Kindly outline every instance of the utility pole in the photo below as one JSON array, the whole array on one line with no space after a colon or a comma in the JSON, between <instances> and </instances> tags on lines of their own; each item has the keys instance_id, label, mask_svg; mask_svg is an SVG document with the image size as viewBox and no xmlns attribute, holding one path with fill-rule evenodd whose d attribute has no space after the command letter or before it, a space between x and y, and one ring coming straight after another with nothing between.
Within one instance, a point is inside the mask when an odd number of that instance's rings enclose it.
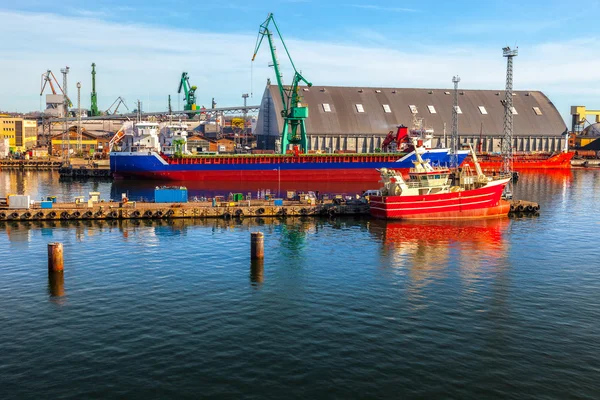
<instances>
[{"instance_id":1,"label":"utility pole","mask_svg":"<svg viewBox=\"0 0 600 400\"><path fill-rule=\"evenodd\" d=\"M69 67L67 66L60 71L63 75L63 80L64 102L64 126L65 130L62 139L62 143L63 161L69 163L70 138L68 130L68 124L67 119L68 117L69 103L67 87L67 76L69 72Z\"/></svg>"},{"instance_id":2,"label":"utility pole","mask_svg":"<svg viewBox=\"0 0 600 400\"><path fill-rule=\"evenodd\" d=\"M503 172L508 173L512 173L513 145L513 58L518 55L518 48L513 50L508 46L503 48L503 57L507 58L505 97L502 102L504 106L503 143L502 149L503 157Z\"/></svg>"},{"instance_id":3,"label":"utility pole","mask_svg":"<svg viewBox=\"0 0 600 400\"><path fill-rule=\"evenodd\" d=\"M77 106L78 108L78 116L77 137L77 153L80 154L82 153L82 141L81 120L81 82L77 82L78 100Z\"/></svg>"},{"instance_id":4,"label":"utility pole","mask_svg":"<svg viewBox=\"0 0 600 400\"><path fill-rule=\"evenodd\" d=\"M244 146L247 146L247 133L246 129L247 111L247 100L249 96L246 92L242 96L244 102L243 121L243 128Z\"/></svg>"},{"instance_id":5,"label":"utility pole","mask_svg":"<svg viewBox=\"0 0 600 400\"><path fill-rule=\"evenodd\" d=\"M452 81L454 85L453 102L452 120L451 143L451 167L454 168L458 167L458 144L459 140L458 129L458 85L460 81L460 77L457 75L453 77Z\"/></svg>"}]
</instances>

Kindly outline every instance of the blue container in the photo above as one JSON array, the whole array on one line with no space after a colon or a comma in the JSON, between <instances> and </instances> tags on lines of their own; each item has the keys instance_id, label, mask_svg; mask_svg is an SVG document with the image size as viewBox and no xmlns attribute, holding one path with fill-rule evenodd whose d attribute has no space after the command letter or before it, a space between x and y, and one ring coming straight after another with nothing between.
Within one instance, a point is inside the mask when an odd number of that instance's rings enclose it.
<instances>
[{"instance_id":1,"label":"blue container","mask_svg":"<svg viewBox=\"0 0 600 400\"><path fill-rule=\"evenodd\" d=\"M40 204L42 209L51 209L53 206L53 202L51 201L41 201Z\"/></svg>"},{"instance_id":2,"label":"blue container","mask_svg":"<svg viewBox=\"0 0 600 400\"><path fill-rule=\"evenodd\" d=\"M186 203L188 200L188 195L187 188L179 187L172 188L166 187L161 188L157 187L155 190L155 203Z\"/></svg>"},{"instance_id":3,"label":"blue container","mask_svg":"<svg viewBox=\"0 0 600 400\"><path fill-rule=\"evenodd\" d=\"M274 205L277 206L283 206L283 199L275 199L274 201Z\"/></svg>"}]
</instances>

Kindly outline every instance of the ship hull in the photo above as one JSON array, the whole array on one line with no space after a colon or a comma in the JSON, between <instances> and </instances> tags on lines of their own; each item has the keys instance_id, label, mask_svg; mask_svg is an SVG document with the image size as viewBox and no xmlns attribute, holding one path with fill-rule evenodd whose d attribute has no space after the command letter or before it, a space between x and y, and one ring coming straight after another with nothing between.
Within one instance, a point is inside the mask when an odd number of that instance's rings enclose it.
<instances>
[{"instance_id":1,"label":"ship hull","mask_svg":"<svg viewBox=\"0 0 600 400\"><path fill-rule=\"evenodd\" d=\"M513 170L533 169L554 169L571 168L571 160L575 154L571 152L550 155L552 154L517 154L513 156L512 167ZM502 156L498 155L493 155L483 154L477 156L481 168L485 171L500 171L503 167L503 163ZM471 162L470 156L464 161L467 163Z\"/></svg>"},{"instance_id":2,"label":"ship hull","mask_svg":"<svg viewBox=\"0 0 600 400\"><path fill-rule=\"evenodd\" d=\"M507 216L510 209L510 204L500 198L509 178L491 182L482 188L458 192L424 195L396 196L371 196L370 201L371 216L387 219L443 220L492 218Z\"/></svg>"},{"instance_id":3,"label":"ship hull","mask_svg":"<svg viewBox=\"0 0 600 400\"><path fill-rule=\"evenodd\" d=\"M114 177L120 179L148 179L178 181L280 181L284 182L303 181L313 181L322 182L333 181L356 182L372 182L378 179L377 169L385 167L406 173L413 165L414 153L395 157L391 155L366 155L354 154L326 157L312 156L264 156L250 157L229 156L174 159L163 157L155 153L129 153L111 153L110 159L111 171ZM424 155L434 164L447 164L450 158L446 149L432 149ZM466 153L460 153L458 159L459 163L465 159Z\"/></svg>"}]
</instances>

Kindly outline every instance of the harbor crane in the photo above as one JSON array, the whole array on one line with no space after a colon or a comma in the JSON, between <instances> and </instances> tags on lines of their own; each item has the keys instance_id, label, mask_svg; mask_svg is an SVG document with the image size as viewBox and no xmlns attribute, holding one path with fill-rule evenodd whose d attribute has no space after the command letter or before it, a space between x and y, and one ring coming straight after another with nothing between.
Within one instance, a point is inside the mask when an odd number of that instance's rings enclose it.
<instances>
[{"instance_id":1,"label":"harbor crane","mask_svg":"<svg viewBox=\"0 0 600 400\"><path fill-rule=\"evenodd\" d=\"M308 153L308 143L305 120L308 116L308 107L302 104L302 100L299 90L299 84L303 82L310 88L313 84L308 81L297 71L295 66L272 13L270 13L265 21L260 26L256 45L252 61L254 61L265 36L269 44L275 74L282 102L282 107L281 116L284 118L281 136L281 153L285 154L290 144L299 145L302 152ZM282 43L286 53L294 71L294 75L290 86L284 86L278 58L275 45L273 39L273 33L269 28L270 23L273 25Z\"/></svg>"},{"instance_id":2,"label":"harbor crane","mask_svg":"<svg viewBox=\"0 0 600 400\"><path fill-rule=\"evenodd\" d=\"M55 76L51 70L47 70L46 72L42 74L41 79L41 87L40 96L42 96L44 92L46 85L50 85L49 86L53 95L57 94L55 87L55 85L66 98L70 107L72 106L72 102L65 93Z\"/></svg>"},{"instance_id":3,"label":"harbor crane","mask_svg":"<svg viewBox=\"0 0 600 400\"><path fill-rule=\"evenodd\" d=\"M95 70L96 64L94 63L91 64L92 70L92 82L91 101L90 112L91 116L98 116L102 115L98 108L97 100L96 85L96 79L95 81L96 72Z\"/></svg>"},{"instance_id":4,"label":"harbor crane","mask_svg":"<svg viewBox=\"0 0 600 400\"><path fill-rule=\"evenodd\" d=\"M111 106L106 110L105 114L108 115L113 115L117 114L118 109L121 104L129 111L130 111L126 104L124 99L120 96L111 104ZM111 112L112 107L115 106L116 103L116 107Z\"/></svg>"},{"instance_id":5,"label":"harbor crane","mask_svg":"<svg viewBox=\"0 0 600 400\"><path fill-rule=\"evenodd\" d=\"M184 111L194 111L199 109L196 103L195 91L197 90L197 86L190 86L188 72L183 72L181 76L180 82L178 90L178 95L184 90L184 101L185 99ZM193 118L196 113L187 113L189 119Z\"/></svg>"}]
</instances>

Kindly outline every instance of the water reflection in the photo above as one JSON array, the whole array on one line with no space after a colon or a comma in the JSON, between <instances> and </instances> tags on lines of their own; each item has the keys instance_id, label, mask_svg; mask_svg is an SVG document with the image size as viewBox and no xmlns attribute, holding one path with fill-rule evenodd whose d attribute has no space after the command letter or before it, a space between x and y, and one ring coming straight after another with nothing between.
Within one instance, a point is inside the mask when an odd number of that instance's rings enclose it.
<instances>
[{"instance_id":1,"label":"water reflection","mask_svg":"<svg viewBox=\"0 0 600 400\"><path fill-rule=\"evenodd\" d=\"M369 224L369 231L382 241L382 256L388 258L387 265L398 273L407 275L413 287L421 288L433 281L444 278L449 272L448 266L456 263L461 279L466 287L477 280L485 267L497 265L506 254L506 244L503 237L511 222L508 218L483 220L435 222L373 221Z\"/></svg>"},{"instance_id":2,"label":"water reflection","mask_svg":"<svg viewBox=\"0 0 600 400\"><path fill-rule=\"evenodd\" d=\"M264 281L264 260L261 259L257 260L251 260L250 269L250 281L255 287L259 287Z\"/></svg>"},{"instance_id":3,"label":"water reflection","mask_svg":"<svg viewBox=\"0 0 600 400\"><path fill-rule=\"evenodd\" d=\"M61 271L57 272L49 271L48 274L48 292L50 297L62 297L65 295L64 284L64 273Z\"/></svg>"}]
</instances>

